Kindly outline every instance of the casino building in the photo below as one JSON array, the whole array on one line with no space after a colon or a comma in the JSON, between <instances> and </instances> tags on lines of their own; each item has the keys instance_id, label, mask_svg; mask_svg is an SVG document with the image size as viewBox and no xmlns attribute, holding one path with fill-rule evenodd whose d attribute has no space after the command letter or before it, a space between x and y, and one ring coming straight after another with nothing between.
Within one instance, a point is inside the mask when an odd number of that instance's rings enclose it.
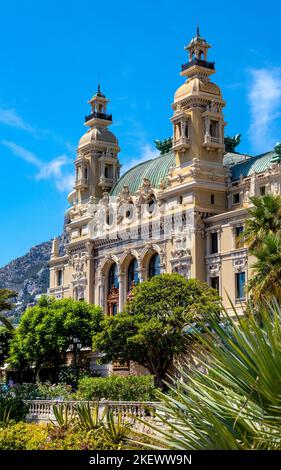
<instances>
[{"instance_id":1,"label":"casino building","mask_svg":"<svg viewBox=\"0 0 281 470\"><path fill-rule=\"evenodd\" d=\"M58 298L71 297L101 305L107 314L112 315L122 310L134 284L164 272L177 272L187 277L195 277L218 289L227 309L230 305L228 298L241 309L248 296L244 288L251 274L251 261L239 235L243 229L251 195L263 195L268 192L280 194L281 175L280 155L273 150L261 155L253 156L241 154L234 150L240 138L225 138L224 131L226 125L223 114L225 105L220 88L211 80L215 72L215 64L208 58L210 46L197 29L197 34L185 48L188 55L187 61L181 68L183 83L175 92L172 108L171 124L173 137L157 144L159 156L133 167L120 177L119 148L118 138L109 130L113 118L108 109L108 100L98 86L98 91L90 100L90 113L85 119L86 132L79 141L75 163L76 176L74 190L67 196L70 206L66 214L66 227L67 239L63 256L59 255L58 240L54 238L50 263L50 283L49 294Z\"/></svg>"}]
</instances>

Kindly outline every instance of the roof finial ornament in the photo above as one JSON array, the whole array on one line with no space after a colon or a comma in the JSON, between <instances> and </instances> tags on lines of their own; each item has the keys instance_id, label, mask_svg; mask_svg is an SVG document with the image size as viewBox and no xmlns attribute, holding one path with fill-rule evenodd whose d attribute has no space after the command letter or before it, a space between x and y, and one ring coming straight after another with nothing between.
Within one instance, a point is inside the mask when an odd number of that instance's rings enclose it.
<instances>
[{"instance_id":1,"label":"roof finial ornament","mask_svg":"<svg viewBox=\"0 0 281 470\"><path fill-rule=\"evenodd\" d=\"M98 83L98 93L101 93L100 87L100 83Z\"/></svg>"},{"instance_id":2,"label":"roof finial ornament","mask_svg":"<svg viewBox=\"0 0 281 470\"><path fill-rule=\"evenodd\" d=\"M199 25L197 25L196 32L196 37L200 37L200 34Z\"/></svg>"}]
</instances>

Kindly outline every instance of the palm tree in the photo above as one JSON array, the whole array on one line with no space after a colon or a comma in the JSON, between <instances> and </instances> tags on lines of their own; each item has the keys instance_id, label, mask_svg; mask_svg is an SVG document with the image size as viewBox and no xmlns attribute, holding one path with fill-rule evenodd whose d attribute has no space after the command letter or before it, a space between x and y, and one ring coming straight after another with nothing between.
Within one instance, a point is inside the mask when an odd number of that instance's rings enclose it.
<instances>
[{"instance_id":1,"label":"palm tree","mask_svg":"<svg viewBox=\"0 0 281 470\"><path fill-rule=\"evenodd\" d=\"M268 194L262 197L253 197L249 200L253 203L253 207L248 209L249 215L249 219L246 220L245 228L242 234L244 241L251 251L259 247L267 234L281 234L281 195L276 195Z\"/></svg>"},{"instance_id":2,"label":"palm tree","mask_svg":"<svg viewBox=\"0 0 281 470\"><path fill-rule=\"evenodd\" d=\"M281 305L281 238L279 235L269 234L264 237L262 244L253 251L257 261L251 266L253 270L253 274L248 284L248 288L254 301L258 303L261 299L269 300L275 297Z\"/></svg>"},{"instance_id":3,"label":"palm tree","mask_svg":"<svg viewBox=\"0 0 281 470\"><path fill-rule=\"evenodd\" d=\"M192 364L187 368L180 371L185 381L171 385L171 393L167 395L159 393L159 397L163 403L155 416L159 421L156 425L146 422L145 424L153 429L155 435L141 437L146 447L182 450L216 450L281 449L281 392L280 381L281 359L281 307L276 303L261 307L259 316L240 317L234 312L234 319L224 313L221 322L214 319L206 334L198 338L197 359L204 370L199 370L198 365Z\"/></svg>"}]
</instances>

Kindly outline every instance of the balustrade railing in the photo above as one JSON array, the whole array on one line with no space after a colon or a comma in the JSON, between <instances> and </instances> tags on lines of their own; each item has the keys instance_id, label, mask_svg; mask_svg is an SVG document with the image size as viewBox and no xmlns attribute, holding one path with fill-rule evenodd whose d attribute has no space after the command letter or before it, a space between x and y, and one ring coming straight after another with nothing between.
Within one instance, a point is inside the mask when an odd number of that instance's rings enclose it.
<instances>
[{"instance_id":1,"label":"balustrade railing","mask_svg":"<svg viewBox=\"0 0 281 470\"><path fill-rule=\"evenodd\" d=\"M85 116L85 122L86 122L94 118L105 120L112 121L112 114L108 114L100 112L96 112L96 111L91 114L87 116Z\"/></svg>"},{"instance_id":2,"label":"balustrade railing","mask_svg":"<svg viewBox=\"0 0 281 470\"><path fill-rule=\"evenodd\" d=\"M182 71L184 71L193 66L196 65L206 68L214 70L215 68L215 63L200 59L194 58L194 59L185 64L182 65Z\"/></svg>"},{"instance_id":3,"label":"balustrade railing","mask_svg":"<svg viewBox=\"0 0 281 470\"><path fill-rule=\"evenodd\" d=\"M122 418L126 421L133 423L137 418L155 420L156 412L157 408L162 404L159 402L131 402L99 401L100 415L106 406L113 414L116 418L121 413ZM74 416L77 415L77 405L82 403L89 404L93 408L97 402L89 401L74 401L52 400L26 400L25 403L29 408L26 418L28 422L47 422L51 421L55 422L55 417L53 413L53 405L55 404L67 408Z\"/></svg>"}]
</instances>

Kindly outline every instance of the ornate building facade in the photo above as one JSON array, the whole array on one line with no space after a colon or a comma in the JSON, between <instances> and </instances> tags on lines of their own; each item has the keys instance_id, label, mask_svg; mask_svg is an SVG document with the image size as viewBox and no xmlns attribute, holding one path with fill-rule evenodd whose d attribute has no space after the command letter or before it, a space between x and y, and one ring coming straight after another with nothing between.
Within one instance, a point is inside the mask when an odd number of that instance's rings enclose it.
<instances>
[{"instance_id":1,"label":"ornate building facade","mask_svg":"<svg viewBox=\"0 0 281 470\"><path fill-rule=\"evenodd\" d=\"M229 299L240 308L246 300L245 284L251 275L251 261L240 237L250 201L250 196L270 193L280 193L281 176L280 155L274 151L258 156L250 156L235 152L235 140L224 137L225 122L223 115L224 102L220 88L210 78L215 72L215 64L207 59L210 46L198 33L187 46L188 60L182 67L181 74L185 80L174 95L171 122L174 137L157 146L161 151L158 157L141 163L120 176L120 166L118 156L120 150L117 137L108 129L113 120L107 109L108 101L100 88L90 101L91 114L84 119L88 129L79 142L75 164L76 176L74 190L67 196L70 206L66 214L67 241L64 256L59 256L57 239L53 241L52 253L50 263L50 294L58 298L71 297L100 305L108 315L122 311L134 285L160 273L177 272L187 277L195 277L218 289L226 308L230 307Z\"/></svg>"}]
</instances>

